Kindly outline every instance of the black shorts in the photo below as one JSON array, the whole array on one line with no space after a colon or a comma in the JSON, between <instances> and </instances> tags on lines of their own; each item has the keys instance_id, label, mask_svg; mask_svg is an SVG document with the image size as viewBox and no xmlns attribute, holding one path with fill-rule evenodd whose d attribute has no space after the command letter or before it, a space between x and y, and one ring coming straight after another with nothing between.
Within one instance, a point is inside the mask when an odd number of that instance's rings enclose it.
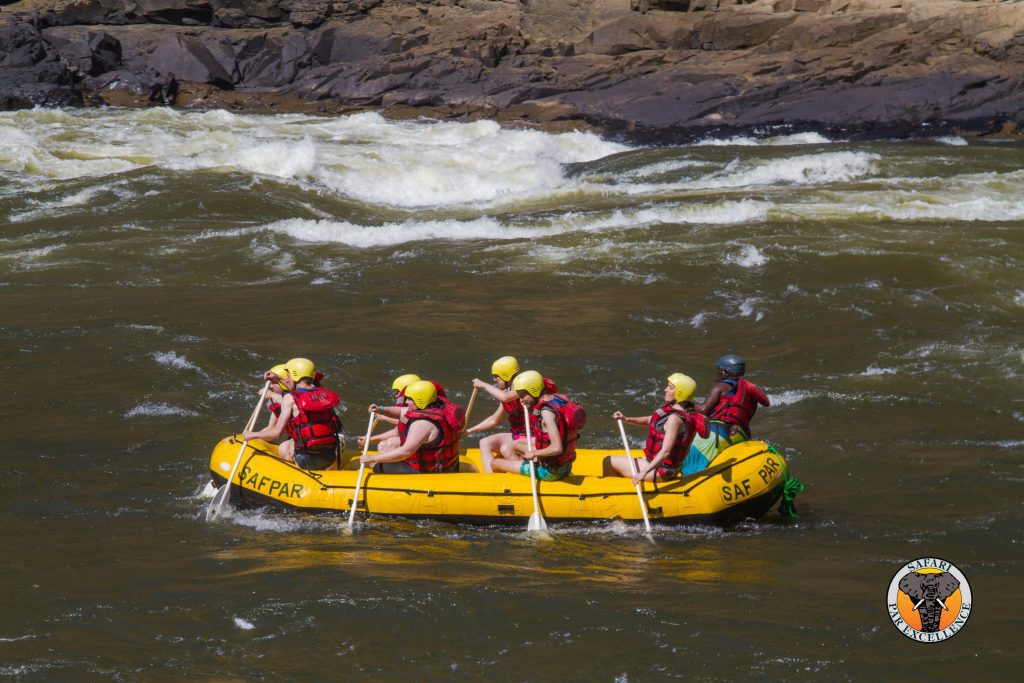
<instances>
[{"instance_id":1,"label":"black shorts","mask_svg":"<svg viewBox=\"0 0 1024 683\"><path fill-rule=\"evenodd\" d=\"M374 465L372 472L382 474L418 474L419 472L410 467L406 460L394 462L378 463Z\"/></svg>"},{"instance_id":2,"label":"black shorts","mask_svg":"<svg viewBox=\"0 0 1024 683\"><path fill-rule=\"evenodd\" d=\"M296 451L294 455L296 464L302 469L311 470L323 470L335 463L336 459L336 453L335 449L313 452L304 452Z\"/></svg>"}]
</instances>

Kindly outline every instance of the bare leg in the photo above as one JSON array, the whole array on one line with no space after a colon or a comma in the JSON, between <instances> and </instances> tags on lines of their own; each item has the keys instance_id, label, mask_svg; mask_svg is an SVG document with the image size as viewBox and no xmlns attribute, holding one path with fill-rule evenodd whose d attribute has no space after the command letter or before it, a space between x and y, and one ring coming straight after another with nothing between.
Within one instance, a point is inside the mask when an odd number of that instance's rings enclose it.
<instances>
[{"instance_id":1,"label":"bare leg","mask_svg":"<svg viewBox=\"0 0 1024 683\"><path fill-rule=\"evenodd\" d=\"M279 444L278 449L279 457L288 462L294 463L295 442L290 439Z\"/></svg>"},{"instance_id":2,"label":"bare leg","mask_svg":"<svg viewBox=\"0 0 1024 683\"><path fill-rule=\"evenodd\" d=\"M496 472L519 473L523 460L519 459L495 458L490 462L491 471Z\"/></svg>"},{"instance_id":3,"label":"bare leg","mask_svg":"<svg viewBox=\"0 0 1024 683\"><path fill-rule=\"evenodd\" d=\"M501 433L485 437L479 441L479 445L484 472L492 472L491 465L492 459L500 452L504 457L508 455L505 450L505 445L511 445L512 437L510 433Z\"/></svg>"},{"instance_id":4,"label":"bare leg","mask_svg":"<svg viewBox=\"0 0 1024 683\"><path fill-rule=\"evenodd\" d=\"M618 476L632 478L633 474L629 463L629 459L625 456L608 456L604 458L602 465L603 471L603 476ZM642 461L640 458L634 458L639 471ZM651 480L652 475L648 475L645 480Z\"/></svg>"}]
</instances>

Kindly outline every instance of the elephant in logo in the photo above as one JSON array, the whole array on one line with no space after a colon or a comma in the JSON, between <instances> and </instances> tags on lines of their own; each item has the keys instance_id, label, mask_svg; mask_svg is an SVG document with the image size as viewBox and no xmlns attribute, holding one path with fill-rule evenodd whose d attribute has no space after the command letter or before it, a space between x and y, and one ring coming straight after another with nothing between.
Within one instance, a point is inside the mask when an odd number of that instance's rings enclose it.
<instances>
[{"instance_id":1,"label":"elephant in logo","mask_svg":"<svg viewBox=\"0 0 1024 683\"><path fill-rule=\"evenodd\" d=\"M903 577L899 584L899 589L910 597L914 603L913 610L920 610L922 632L938 632L942 610L949 611L944 600L951 596L960 586L960 582L948 572L943 571L938 573L924 573L912 572Z\"/></svg>"}]
</instances>

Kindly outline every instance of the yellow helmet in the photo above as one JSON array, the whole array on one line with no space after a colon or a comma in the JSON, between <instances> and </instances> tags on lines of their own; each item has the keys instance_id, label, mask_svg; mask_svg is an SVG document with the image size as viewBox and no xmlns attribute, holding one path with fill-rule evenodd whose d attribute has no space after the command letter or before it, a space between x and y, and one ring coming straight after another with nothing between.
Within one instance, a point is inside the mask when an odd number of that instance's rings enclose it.
<instances>
[{"instance_id":1,"label":"yellow helmet","mask_svg":"<svg viewBox=\"0 0 1024 683\"><path fill-rule=\"evenodd\" d=\"M667 378L668 382L674 385L675 389L675 400L678 402L686 401L692 398L697 388L696 382L690 377L681 373L674 373Z\"/></svg>"},{"instance_id":2,"label":"yellow helmet","mask_svg":"<svg viewBox=\"0 0 1024 683\"><path fill-rule=\"evenodd\" d=\"M530 370L520 373L515 378L513 382L513 389L517 391L525 391L534 398L539 398L543 392L545 387L543 378L539 372Z\"/></svg>"},{"instance_id":3,"label":"yellow helmet","mask_svg":"<svg viewBox=\"0 0 1024 683\"><path fill-rule=\"evenodd\" d=\"M286 365L292 380L297 382L304 378L308 378L311 380L316 376L315 365L311 360L303 358L295 358L288 361Z\"/></svg>"},{"instance_id":4,"label":"yellow helmet","mask_svg":"<svg viewBox=\"0 0 1024 683\"><path fill-rule=\"evenodd\" d=\"M288 378L289 374L287 366L284 364L277 364L268 371L274 374L281 378ZM278 383L283 389L289 389L284 383L279 381Z\"/></svg>"},{"instance_id":5,"label":"yellow helmet","mask_svg":"<svg viewBox=\"0 0 1024 683\"><path fill-rule=\"evenodd\" d=\"M411 374L405 374L400 376L395 379L392 385L392 390L395 391L400 392L407 388L410 384L421 381L421 379L418 375L409 373Z\"/></svg>"},{"instance_id":6,"label":"yellow helmet","mask_svg":"<svg viewBox=\"0 0 1024 683\"><path fill-rule=\"evenodd\" d=\"M412 383L405 387L405 397L413 401L417 408L422 409L437 401L437 390L432 382L420 380Z\"/></svg>"},{"instance_id":7,"label":"yellow helmet","mask_svg":"<svg viewBox=\"0 0 1024 683\"><path fill-rule=\"evenodd\" d=\"M516 359L511 356L505 356L496 360L492 365L491 370L492 374L507 382L511 381L513 377L519 373L520 368Z\"/></svg>"}]
</instances>

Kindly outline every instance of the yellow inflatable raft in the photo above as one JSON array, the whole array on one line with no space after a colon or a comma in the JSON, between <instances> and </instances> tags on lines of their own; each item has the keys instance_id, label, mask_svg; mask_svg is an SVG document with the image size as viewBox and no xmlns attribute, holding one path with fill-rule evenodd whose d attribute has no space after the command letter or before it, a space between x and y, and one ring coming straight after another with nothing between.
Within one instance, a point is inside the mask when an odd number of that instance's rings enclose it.
<instances>
[{"instance_id":1,"label":"yellow inflatable raft","mask_svg":"<svg viewBox=\"0 0 1024 683\"><path fill-rule=\"evenodd\" d=\"M412 475L374 474L366 467L359 497L357 512L469 523L525 525L533 511L530 477L511 474L489 474L480 472L480 452L474 448L462 454L460 473ZM703 472L657 485L643 483L644 496L652 522L664 524L706 524L725 527L743 519L762 517L782 495L788 467L780 455L764 441L750 441L727 448ZM277 448L257 439L246 446L231 486L231 501L239 507L277 507L317 513L349 511L358 474L358 458L350 455L342 471L307 471L272 456ZM636 491L629 478L600 476L603 457L610 455L623 455L623 451L579 449L571 475L557 482L538 481L541 511L549 523L609 520L643 520ZM239 435L223 439L213 450L210 466L214 484L219 487L225 483L241 447Z\"/></svg>"}]
</instances>

